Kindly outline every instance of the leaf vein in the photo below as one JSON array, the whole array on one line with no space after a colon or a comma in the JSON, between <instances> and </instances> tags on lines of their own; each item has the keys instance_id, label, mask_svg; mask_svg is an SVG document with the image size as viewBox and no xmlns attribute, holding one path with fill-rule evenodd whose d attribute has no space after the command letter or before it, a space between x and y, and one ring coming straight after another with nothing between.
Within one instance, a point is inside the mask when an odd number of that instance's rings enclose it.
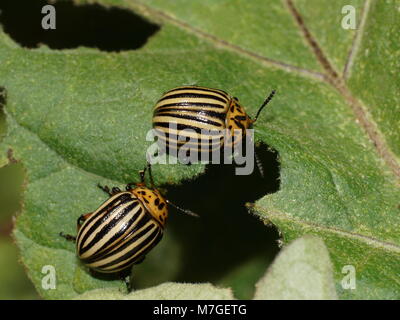
<instances>
[{"instance_id":1,"label":"leaf vein","mask_svg":"<svg viewBox=\"0 0 400 320\"><path fill-rule=\"evenodd\" d=\"M400 163L387 144L385 137L379 129L365 105L360 100L353 96L351 92L345 83L345 79L341 76L338 75L338 73L331 64L316 40L307 27L301 15L297 10L292 0L283 0L286 2L288 9L293 16L303 36L304 37L314 53L317 59L325 70L327 82L331 85L342 95L349 106L352 110L355 117L361 127L365 132L380 158L384 161L400 185ZM363 20L365 25L366 16Z\"/></svg>"},{"instance_id":2,"label":"leaf vein","mask_svg":"<svg viewBox=\"0 0 400 320\"><path fill-rule=\"evenodd\" d=\"M306 228L310 228L315 229L326 232L333 233L340 236L353 240L357 240L379 249L384 249L387 251L400 255L400 246L394 243L389 242L380 240L374 237L369 236L353 232L347 231L332 227L324 226L319 225L293 217L281 212L265 210L264 208L256 204L253 208L254 208L257 215L257 209L260 212L268 212L264 215L266 215L267 219L273 221L273 219L287 221L301 225ZM262 219L263 217L258 214Z\"/></svg>"},{"instance_id":3,"label":"leaf vein","mask_svg":"<svg viewBox=\"0 0 400 320\"><path fill-rule=\"evenodd\" d=\"M346 81L349 78L352 67L354 63L354 60L359 50L363 35L365 30L366 20L367 20L370 7L371 3L371 0L366 0L364 6L362 10L359 27L356 32L352 45L349 52L348 58L345 65L342 76Z\"/></svg>"},{"instance_id":4,"label":"leaf vein","mask_svg":"<svg viewBox=\"0 0 400 320\"><path fill-rule=\"evenodd\" d=\"M320 81L326 81L325 75L315 71L306 69L269 58L231 43L218 37L203 31L192 26L159 10L152 8L137 0L131 0L126 3L133 4L140 10L144 12L141 13L154 16L163 21L166 21L184 30L210 42L217 46L228 50L256 61L264 65L272 66L290 73L291 72L295 72L303 76Z\"/></svg>"}]
</instances>

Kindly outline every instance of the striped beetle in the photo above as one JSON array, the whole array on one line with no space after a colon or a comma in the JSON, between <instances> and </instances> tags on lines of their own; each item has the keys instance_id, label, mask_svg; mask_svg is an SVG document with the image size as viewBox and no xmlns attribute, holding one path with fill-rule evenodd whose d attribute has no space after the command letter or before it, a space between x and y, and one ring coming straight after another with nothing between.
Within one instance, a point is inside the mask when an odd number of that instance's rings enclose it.
<instances>
[{"instance_id":1,"label":"striped beetle","mask_svg":"<svg viewBox=\"0 0 400 320\"><path fill-rule=\"evenodd\" d=\"M223 90L197 86L181 86L165 92L155 106L152 120L156 135L163 149L173 150L178 151L183 145L187 148L202 152L206 150L211 152L220 148L224 145L224 136L227 129L233 140L227 140L226 146L235 146L241 142L245 134L245 130L249 128L256 122L259 115L262 110L271 100L275 93L275 89L271 92L259 109L254 119L251 119L244 110L244 108L239 102L237 98L230 95ZM217 134L203 134L200 130L206 130L220 132ZM194 145L186 142L193 138L198 139L198 143ZM193 130L192 132L186 131L182 130L189 129Z\"/></svg>"},{"instance_id":2,"label":"striped beetle","mask_svg":"<svg viewBox=\"0 0 400 320\"><path fill-rule=\"evenodd\" d=\"M168 214L168 204L190 215L198 216L187 210L183 210L164 198L154 186L150 164L140 172L140 182L127 184L125 192L116 187L110 189L106 186L97 185L111 197L96 210L80 216L77 221L78 233L76 237L59 233L62 237L75 242L77 255L82 262L91 269L103 273L117 273L143 261L146 255L162 238ZM146 187L144 174L148 168L151 184L151 188Z\"/></svg>"}]
</instances>

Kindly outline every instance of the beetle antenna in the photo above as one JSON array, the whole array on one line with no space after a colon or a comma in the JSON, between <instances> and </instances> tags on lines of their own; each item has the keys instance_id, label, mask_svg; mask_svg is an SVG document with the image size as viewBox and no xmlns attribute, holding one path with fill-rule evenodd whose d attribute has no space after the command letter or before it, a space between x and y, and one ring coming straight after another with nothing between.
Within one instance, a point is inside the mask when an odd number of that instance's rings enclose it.
<instances>
[{"instance_id":1,"label":"beetle antenna","mask_svg":"<svg viewBox=\"0 0 400 320\"><path fill-rule=\"evenodd\" d=\"M198 217L200 216L195 213L189 210L181 208L176 205L168 200L166 200L167 203L179 211L181 211L181 212L191 216L199 218Z\"/></svg>"},{"instance_id":2,"label":"beetle antenna","mask_svg":"<svg viewBox=\"0 0 400 320\"><path fill-rule=\"evenodd\" d=\"M139 171L140 179L140 184L145 184L145 175L147 170L148 170L150 179L151 188L154 189L154 182L151 169L151 165L148 161L147 164L145 168L143 170Z\"/></svg>"},{"instance_id":3,"label":"beetle antenna","mask_svg":"<svg viewBox=\"0 0 400 320\"><path fill-rule=\"evenodd\" d=\"M253 121L252 121L253 123L256 122L259 115L263 109L272 99L276 92L276 90L272 90L271 92L262 105L259 109Z\"/></svg>"},{"instance_id":4,"label":"beetle antenna","mask_svg":"<svg viewBox=\"0 0 400 320\"><path fill-rule=\"evenodd\" d=\"M146 166L143 170L139 171L140 179L140 184L142 184L142 186L145 182L145 173L147 168Z\"/></svg>"},{"instance_id":5,"label":"beetle antenna","mask_svg":"<svg viewBox=\"0 0 400 320\"><path fill-rule=\"evenodd\" d=\"M155 189L155 186L153 178L151 169L151 165L150 162L147 162L147 168L149 173L151 188L154 189Z\"/></svg>"}]
</instances>

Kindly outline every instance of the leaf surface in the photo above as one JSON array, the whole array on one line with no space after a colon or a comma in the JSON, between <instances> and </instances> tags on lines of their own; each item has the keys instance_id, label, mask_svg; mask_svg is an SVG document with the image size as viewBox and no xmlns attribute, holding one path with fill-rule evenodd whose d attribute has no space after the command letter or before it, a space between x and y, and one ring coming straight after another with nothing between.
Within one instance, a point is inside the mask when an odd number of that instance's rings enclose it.
<instances>
[{"instance_id":1,"label":"leaf surface","mask_svg":"<svg viewBox=\"0 0 400 320\"><path fill-rule=\"evenodd\" d=\"M0 33L0 86L6 89L7 134L0 147L0 164L7 164L7 150L12 149L14 158L21 161L26 171L26 186L23 213L18 217L15 236L30 277L43 297L50 298L71 298L92 289L121 285L120 281L105 281L91 277L76 260L73 246L58 236L58 232L75 233L74 222L80 214L94 210L106 197L95 185L99 183L119 186L136 179L136 172L144 167L144 151L152 143L146 140L146 134L151 127L152 107L163 92L177 85L195 84L224 89L240 99L249 114L253 115L268 92L275 88L278 94L256 124L256 141L265 143L280 154L280 190L255 202L254 211L263 221L275 224L288 242L306 233L316 234L325 240L333 262L339 298L399 299L400 295L399 268L400 257L399 156L400 137L399 42L395 40L400 21L397 1L250 1L191 1L190 5L179 1L125 1L105 0L98 3L132 10L161 25L160 31L151 37L145 46L137 50L109 53L83 47L69 50L52 50L45 46L35 49L21 48L5 32ZM178 185L201 174L205 166L158 165L154 169L155 183ZM43 290L41 267L46 264L56 265L60 287L56 290ZM341 27L341 10L344 4L356 7L357 30L346 30ZM357 270L357 290L341 289L342 267L351 264ZM171 237L159 248L173 251L175 240ZM171 253L171 264L179 265L179 252ZM170 278L177 271L173 268L166 268L165 278Z\"/></svg>"}]
</instances>

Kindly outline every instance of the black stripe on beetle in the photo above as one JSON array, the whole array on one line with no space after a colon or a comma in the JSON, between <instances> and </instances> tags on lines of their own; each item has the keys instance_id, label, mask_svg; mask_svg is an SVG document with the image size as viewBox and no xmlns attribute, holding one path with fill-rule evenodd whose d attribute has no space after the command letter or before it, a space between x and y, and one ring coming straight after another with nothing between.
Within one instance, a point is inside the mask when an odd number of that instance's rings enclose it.
<instances>
[{"instance_id":1,"label":"black stripe on beetle","mask_svg":"<svg viewBox=\"0 0 400 320\"><path fill-rule=\"evenodd\" d=\"M165 93L166 94L173 92L181 91L194 90L198 91L199 92L210 92L215 93L220 95L227 100L229 100L229 96L225 91L218 89L214 89L202 87L192 86L182 86L171 90Z\"/></svg>"},{"instance_id":2,"label":"black stripe on beetle","mask_svg":"<svg viewBox=\"0 0 400 320\"><path fill-rule=\"evenodd\" d=\"M213 95L208 94L204 94L198 93L200 94L192 93L177 93L179 94L174 94L166 96L161 98L158 102L161 102L166 100L175 99L184 99L186 100L191 98L200 99L207 99L214 100L225 103L227 102L226 100L220 97Z\"/></svg>"},{"instance_id":3,"label":"black stripe on beetle","mask_svg":"<svg viewBox=\"0 0 400 320\"><path fill-rule=\"evenodd\" d=\"M270 102L276 91L272 91L259 109L254 119L251 119L246 113L243 106L239 102L237 98L233 97L222 90L196 86L182 86L170 90L162 95L154 108L153 117L153 128L163 133L167 132L171 134L180 135L182 131L189 129L193 130L200 135L200 140L203 139L204 130L209 131L216 129L224 130L224 136L232 134L234 130L242 130L242 134L239 138L232 140L227 137L228 145L239 145L246 133L246 129L250 128L254 124L263 108ZM174 141L170 141L167 137L167 141L160 141L166 139L159 139L160 143L172 145ZM193 146L194 150L201 149L200 142L198 146ZM215 104L215 107L209 104ZM220 147L224 146L221 143ZM230 129L225 131L224 129Z\"/></svg>"}]
</instances>

